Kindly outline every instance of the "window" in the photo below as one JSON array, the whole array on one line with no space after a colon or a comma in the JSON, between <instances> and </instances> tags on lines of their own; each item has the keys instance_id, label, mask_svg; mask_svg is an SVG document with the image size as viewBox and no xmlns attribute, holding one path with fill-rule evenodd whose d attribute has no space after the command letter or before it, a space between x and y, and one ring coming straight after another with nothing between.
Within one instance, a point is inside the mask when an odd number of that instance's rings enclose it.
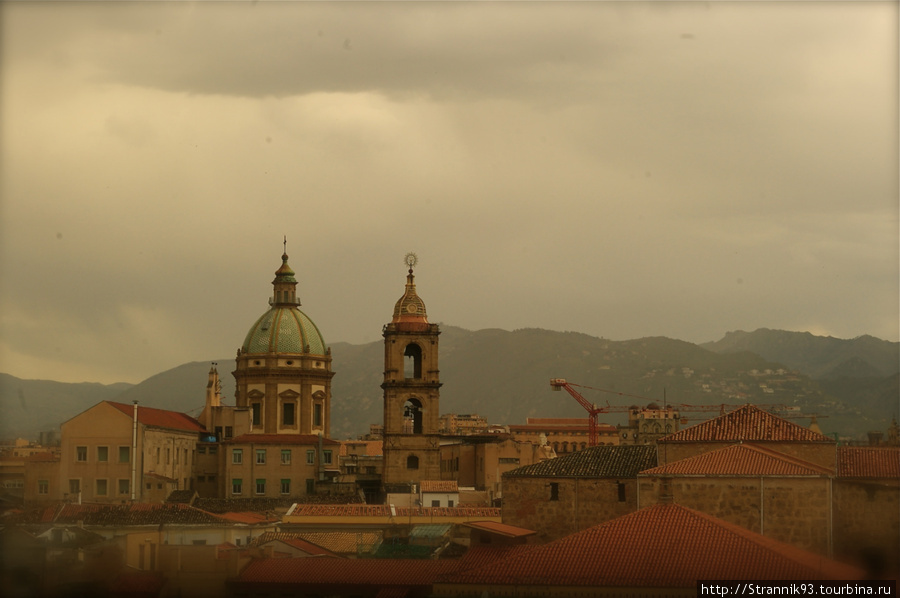
<instances>
[{"instance_id":1,"label":"window","mask_svg":"<svg viewBox=\"0 0 900 598\"><path fill-rule=\"evenodd\" d=\"M252 425L257 426L261 425L261 404L257 402L256 403L252 403L251 407L252 411Z\"/></svg>"},{"instance_id":2,"label":"window","mask_svg":"<svg viewBox=\"0 0 900 598\"><path fill-rule=\"evenodd\" d=\"M156 463L157 465L160 464L160 449L158 446L156 449Z\"/></svg>"},{"instance_id":3,"label":"window","mask_svg":"<svg viewBox=\"0 0 900 598\"><path fill-rule=\"evenodd\" d=\"M295 423L295 402L283 403L282 416L282 424L286 426L293 426Z\"/></svg>"},{"instance_id":4,"label":"window","mask_svg":"<svg viewBox=\"0 0 900 598\"><path fill-rule=\"evenodd\" d=\"M216 426L214 430L217 441L221 441L223 438L223 430L222 426Z\"/></svg>"},{"instance_id":5,"label":"window","mask_svg":"<svg viewBox=\"0 0 900 598\"><path fill-rule=\"evenodd\" d=\"M216 455L217 453L217 449L218 447L214 445L210 446L209 447L209 454L212 455Z\"/></svg>"},{"instance_id":6,"label":"window","mask_svg":"<svg viewBox=\"0 0 900 598\"><path fill-rule=\"evenodd\" d=\"M618 489L618 502L626 502L626 487L624 483L618 481L617 485Z\"/></svg>"},{"instance_id":7,"label":"window","mask_svg":"<svg viewBox=\"0 0 900 598\"><path fill-rule=\"evenodd\" d=\"M118 461L121 463L126 463L130 462L130 446L119 446L119 452Z\"/></svg>"},{"instance_id":8,"label":"window","mask_svg":"<svg viewBox=\"0 0 900 598\"><path fill-rule=\"evenodd\" d=\"M197 450L199 454L206 454L206 447L204 446L198 446Z\"/></svg>"},{"instance_id":9,"label":"window","mask_svg":"<svg viewBox=\"0 0 900 598\"><path fill-rule=\"evenodd\" d=\"M183 462L185 465L189 465L188 452L188 451L185 447L183 450Z\"/></svg>"},{"instance_id":10,"label":"window","mask_svg":"<svg viewBox=\"0 0 900 598\"><path fill-rule=\"evenodd\" d=\"M439 507L441 506L440 501L441 500L432 500L431 503L431 507Z\"/></svg>"},{"instance_id":11,"label":"window","mask_svg":"<svg viewBox=\"0 0 900 598\"><path fill-rule=\"evenodd\" d=\"M420 345L411 342L405 349L404 354L404 378L409 379L418 379L422 377L422 351Z\"/></svg>"},{"instance_id":12,"label":"window","mask_svg":"<svg viewBox=\"0 0 900 598\"><path fill-rule=\"evenodd\" d=\"M454 501L452 499L448 499L448 507L454 507Z\"/></svg>"},{"instance_id":13,"label":"window","mask_svg":"<svg viewBox=\"0 0 900 598\"><path fill-rule=\"evenodd\" d=\"M238 495L242 494L242 479L232 479L232 495Z\"/></svg>"},{"instance_id":14,"label":"window","mask_svg":"<svg viewBox=\"0 0 900 598\"><path fill-rule=\"evenodd\" d=\"M324 451L323 452L323 460L324 464L332 464L332 451L330 450L326 450Z\"/></svg>"},{"instance_id":15,"label":"window","mask_svg":"<svg viewBox=\"0 0 900 598\"><path fill-rule=\"evenodd\" d=\"M291 449L281 449L281 463L284 465L291 465Z\"/></svg>"},{"instance_id":16,"label":"window","mask_svg":"<svg viewBox=\"0 0 900 598\"><path fill-rule=\"evenodd\" d=\"M285 495L289 495L290 493L290 487L291 483L290 479L282 479L280 484L281 488L281 494Z\"/></svg>"},{"instance_id":17,"label":"window","mask_svg":"<svg viewBox=\"0 0 900 598\"><path fill-rule=\"evenodd\" d=\"M418 457L414 455L410 455L407 459L407 463L406 465L407 469L415 470L419 468L419 461Z\"/></svg>"},{"instance_id":18,"label":"window","mask_svg":"<svg viewBox=\"0 0 900 598\"><path fill-rule=\"evenodd\" d=\"M130 479L118 479L118 494L122 495L126 495L130 493Z\"/></svg>"},{"instance_id":19,"label":"window","mask_svg":"<svg viewBox=\"0 0 900 598\"><path fill-rule=\"evenodd\" d=\"M108 481L105 479L97 479L95 482L95 494L98 496L106 496L108 493Z\"/></svg>"},{"instance_id":20,"label":"window","mask_svg":"<svg viewBox=\"0 0 900 598\"><path fill-rule=\"evenodd\" d=\"M550 501L559 501L559 484L554 482L550 484Z\"/></svg>"},{"instance_id":21,"label":"window","mask_svg":"<svg viewBox=\"0 0 900 598\"><path fill-rule=\"evenodd\" d=\"M242 464L243 460L242 459L243 452L242 449L232 449L232 464Z\"/></svg>"},{"instance_id":22,"label":"window","mask_svg":"<svg viewBox=\"0 0 900 598\"><path fill-rule=\"evenodd\" d=\"M266 449L256 449L256 464L264 465L266 462Z\"/></svg>"},{"instance_id":23,"label":"window","mask_svg":"<svg viewBox=\"0 0 900 598\"><path fill-rule=\"evenodd\" d=\"M167 465L171 463L171 450L170 448L166 448L166 463Z\"/></svg>"},{"instance_id":24,"label":"window","mask_svg":"<svg viewBox=\"0 0 900 598\"><path fill-rule=\"evenodd\" d=\"M229 439L233 437L233 427L231 426L226 426L225 429L225 439Z\"/></svg>"},{"instance_id":25,"label":"window","mask_svg":"<svg viewBox=\"0 0 900 598\"><path fill-rule=\"evenodd\" d=\"M313 421L313 426L322 426L322 405L318 403L314 404Z\"/></svg>"},{"instance_id":26,"label":"window","mask_svg":"<svg viewBox=\"0 0 900 598\"><path fill-rule=\"evenodd\" d=\"M49 480L38 480L38 494L41 494L45 495L49 493Z\"/></svg>"},{"instance_id":27,"label":"window","mask_svg":"<svg viewBox=\"0 0 900 598\"><path fill-rule=\"evenodd\" d=\"M81 490L80 479L69 479L69 494L78 494Z\"/></svg>"},{"instance_id":28,"label":"window","mask_svg":"<svg viewBox=\"0 0 900 598\"><path fill-rule=\"evenodd\" d=\"M306 482L306 492L309 496L310 495L314 494L315 490L315 480L313 479L307 479Z\"/></svg>"},{"instance_id":29,"label":"window","mask_svg":"<svg viewBox=\"0 0 900 598\"><path fill-rule=\"evenodd\" d=\"M311 465L315 464L315 451L313 450L307 450L306 459L307 464Z\"/></svg>"},{"instance_id":30,"label":"window","mask_svg":"<svg viewBox=\"0 0 900 598\"><path fill-rule=\"evenodd\" d=\"M151 483L147 483L146 485L146 489L149 490L153 489L152 488L152 484Z\"/></svg>"},{"instance_id":31,"label":"window","mask_svg":"<svg viewBox=\"0 0 900 598\"><path fill-rule=\"evenodd\" d=\"M257 479L255 484L256 488L256 494L260 495L265 494L266 488L266 479Z\"/></svg>"},{"instance_id":32,"label":"window","mask_svg":"<svg viewBox=\"0 0 900 598\"><path fill-rule=\"evenodd\" d=\"M97 462L107 462L108 460L109 450L107 446L97 446Z\"/></svg>"},{"instance_id":33,"label":"window","mask_svg":"<svg viewBox=\"0 0 900 598\"><path fill-rule=\"evenodd\" d=\"M83 462L87 461L87 446L76 446L76 461Z\"/></svg>"}]
</instances>

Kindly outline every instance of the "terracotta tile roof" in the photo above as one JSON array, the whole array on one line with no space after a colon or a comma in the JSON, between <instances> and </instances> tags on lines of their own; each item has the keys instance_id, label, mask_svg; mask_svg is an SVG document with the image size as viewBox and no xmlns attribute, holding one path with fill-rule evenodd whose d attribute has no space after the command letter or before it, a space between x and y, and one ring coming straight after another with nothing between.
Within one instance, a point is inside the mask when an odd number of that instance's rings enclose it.
<instances>
[{"instance_id":1,"label":"terracotta tile roof","mask_svg":"<svg viewBox=\"0 0 900 598\"><path fill-rule=\"evenodd\" d=\"M138 422L146 426L193 432L201 432L206 430L200 422L186 414L167 410L159 409L138 405ZM110 401L105 402L130 417L133 417L133 413L134 405L128 405Z\"/></svg>"},{"instance_id":2,"label":"terracotta tile roof","mask_svg":"<svg viewBox=\"0 0 900 598\"><path fill-rule=\"evenodd\" d=\"M437 577L454 571L459 565L456 560L404 559L310 559L306 558L286 559L273 558L253 561L244 568L236 580L238 585L252 585L260 589L270 585L291 584L302 584L306 587L331 585L391 588L396 587L429 587Z\"/></svg>"},{"instance_id":3,"label":"terracotta tile roof","mask_svg":"<svg viewBox=\"0 0 900 598\"><path fill-rule=\"evenodd\" d=\"M730 446L643 471L639 475L674 475L697 476L715 475L732 476L758 476L762 475L789 476L827 476L833 472L824 467L759 446L750 444L736 444Z\"/></svg>"},{"instance_id":4,"label":"terracotta tile roof","mask_svg":"<svg viewBox=\"0 0 900 598\"><path fill-rule=\"evenodd\" d=\"M318 445L319 441L319 436L312 434L308 435L292 434L245 434L225 441L224 444L269 444L292 445ZM340 444L339 442L328 438L322 438L323 445L331 447Z\"/></svg>"},{"instance_id":5,"label":"terracotta tile roof","mask_svg":"<svg viewBox=\"0 0 900 598\"><path fill-rule=\"evenodd\" d=\"M838 447L838 466L837 477L842 478L900 478L900 448L845 447Z\"/></svg>"},{"instance_id":6,"label":"terracotta tile roof","mask_svg":"<svg viewBox=\"0 0 900 598\"><path fill-rule=\"evenodd\" d=\"M422 480L420 488L422 493L454 493L459 491L458 484L456 480Z\"/></svg>"},{"instance_id":7,"label":"terracotta tile roof","mask_svg":"<svg viewBox=\"0 0 900 598\"><path fill-rule=\"evenodd\" d=\"M382 532L266 532L253 540L251 545L255 546L264 544L273 540L287 540L299 538L328 550L336 554L348 555L361 553L370 554L382 541Z\"/></svg>"},{"instance_id":8,"label":"terracotta tile roof","mask_svg":"<svg viewBox=\"0 0 900 598\"><path fill-rule=\"evenodd\" d=\"M227 521L237 523L253 525L262 523L275 522L281 521L279 517L269 517L261 513L249 512L228 512L217 515Z\"/></svg>"},{"instance_id":9,"label":"terracotta tile roof","mask_svg":"<svg viewBox=\"0 0 900 598\"><path fill-rule=\"evenodd\" d=\"M500 517L500 509L492 507L408 507L384 505L331 505L297 504L288 514L293 517L358 517L362 516L381 517L388 517L392 516L401 517L419 516L430 517Z\"/></svg>"},{"instance_id":10,"label":"terracotta tile roof","mask_svg":"<svg viewBox=\"0 0 900 598\"><path fill-rule=\"evenodd\" d=\"M60 507L49 507L44 514L44 522L75 524L81 522L90 526L113 526L175 524L213 524L222 525L225 521L217 516L180 503L165 504L134 503L125 505L87 504L64 504Z\"/></svg>"},{"instance_id":11,"label":"terracotta tile roof","mask_svg":"<svg viewBox=\"0 0 900 598\"><path fill-rule=\"evenodd\" d=\"M383 440L372 440L370 441L342 441L339 455L345 456L355 452L356 454L368 456L383 456ZM363 448L364 450L360 451L355 447ZM351 447L353 447L353 451L350 451Z\"/></svg>"},{"instance_id":12,"label":"terracotta tile roof","mask_svg":"<svg viewBox=\"0 0 900 598\"><path fill-rule=\"evenodd\" d=\"M485 566L449 575L440 581L452 584L533 585L683 588L694 587L698 579L732 580L737 579L773 580L798 579L810 580L825 579L849 580L863 578L863 571L760 535L740 527L676 504L658 504L544 545L534 547Z\"/></svg>"},{"instance_id":13,"label":"terracotta tile roof","mask_svg":"<svg viewBox=\"0 0 900 598\"><path fill-rule=\"evenodd\" d=\"M518 538L530 536L536 534L536 531L501 523L490 521L477 521L463 524L466 527L488 532L499 535L512 538Z\"/></svg>"},{"instance_id":14,"label":"terracotta tile roof","mask_svg":"<svg viewBox=\"0 0 900 598\"><path fill-rule=\"evenodd\" d=\"M604 446L590 447L578 452L524 466L502 474L502 478L513 477L593 477L598 478L621 477L633 477L639 472L657 465L657 450L655 445L626 445L624 446Z\"/></svg>"},{"instance_id":15,"label":"terracotta tile roof","mask_svg":"<svg viewBox=\"0 0 900 598\"><path fill-rule=\"evenodd\" d=\"M747 442L783 442L834 443L834 439L762 410L751 404L746 404L738 409L659 439L658 443L677 442L735 442L741 440Z\"/></svg>"},{"instance_id":16,"label":"terracotta tile roof","mask_svg":"<svg viewBox=\"0 0 900 598\"><path fill-rule=\"evenodd\" d=\"M275 539L270 541L272 542L284 544L313 556L322 556L337 557L339 556L322 547L301 538L287 538L283 539Z\"/></svg>"}]
</instances>

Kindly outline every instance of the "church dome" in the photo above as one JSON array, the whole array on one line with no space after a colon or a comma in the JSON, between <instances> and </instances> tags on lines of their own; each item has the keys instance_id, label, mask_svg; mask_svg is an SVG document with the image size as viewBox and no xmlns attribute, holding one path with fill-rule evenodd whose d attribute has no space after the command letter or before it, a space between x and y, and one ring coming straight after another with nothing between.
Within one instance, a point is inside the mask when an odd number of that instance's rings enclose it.
<instances>
[{"instance_id":1,"label":"church dome","mask_svg":"<svg viewBox=\"0 0 900 598\"><path fill-rule=\"evenodd\" d=\"M317 327L308 316L295 307L273 307L261 316L250 329L241 348L242 353L306 353L320 355L326 355L326 348L324 340Z\"/></svg>"},{"instance_id":2,"label":"church dome","mask_svg":"<svg viewBox=\"0 0 900 598\"><path fill-rule=\"evenodd\" d=\"M287 261L288 257L286 253L282 256L282 265L276 272L276 276L273 281L274 295L270 302L271 308L254 323L247 334L241 348L241 353L302 353L318 355L325 355L327 351L324 340L319 330L309 317L299 309L300 302L296 296L296 281L294 274Z\"/></svg>"},{"instance_id":3,"label":"church dome","mask_svg":"<svg viewBox=\"0 0 900 598\"><path fill-rule=\"evenodd\" d=\"M416 330L426 330L429 326L425 305L421 298L417 295L412 266L410 267L407 277L407 282L403 296L395 303L392 320L392 324L396 325L399 329L411 331Z\"/></svg>"}]
</instances>

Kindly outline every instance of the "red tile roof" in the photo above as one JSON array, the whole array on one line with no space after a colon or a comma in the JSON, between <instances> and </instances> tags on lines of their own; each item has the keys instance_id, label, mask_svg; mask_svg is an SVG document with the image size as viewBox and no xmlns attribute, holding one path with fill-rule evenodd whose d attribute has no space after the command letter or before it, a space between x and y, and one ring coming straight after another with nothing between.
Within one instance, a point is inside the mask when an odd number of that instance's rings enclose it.
<instances>
[{"instance_id":1,"label":"red tile roof","mask_svg":"<svg viewBox=\"0 0 900 598\"><path fill-rule=\"evenodd\" d=\"M842 478L900 478L900 448L843 447L838 447L838 466L837 477Z\"/></svg>"},{"instance_id":2,"label":"red tile roof","mask_svg":"<svg viewBox=\"0 0 900 598\"><path fill-rule=\"evenodd\" d=\"M426 493L455 493L459 491L458 484L456 481L450 480L423 480L421 483L421 492Z\"/></svg>"},{"instance_id":3,"label":"red tile roof","mask_svg":"<svg viewBox=\"0 0 900 598\"><path fill-rule=\"evenodd\" d=\"M281 518L271 518L259 513L251 512L228 512L217 515L228 522L248 524L252 525L270 522L279 522Z\"/></svg>"},{"instance_id":4,"label":"red tile roof","mask_svg":"<svg viewBox=\"0 0 900 598\"><path fill-rule=\"evenodd\" d=\"M664 437L658 443L677 442L734 442L739 441L762 442L783 442L832 443L836 442L829 437L762 410L750 403L728 413Z\"/></svg>"},{"instance_id":5,"label":"red tile roof","mask_svg":"<svg viewBox=\"0 0 900 598\"><path fill-rule=\"evenodd\" d=\"M376 517L387 517L391 516L402 517L420 516L429 517L500 517L500 509L492 507L408 507L384 505L332 505L296 504L287 514L291 517L321 517L326 516L339 518L367 516Z\"/></svg>"},{"instance_id":6,"label":"red tile roof","mask_svg":"<svg viewBox=\"0 0 900 598\"><path fill-rule=\"evenodd\" d=\"M237 580L238 585L248 584L260 588L274 584L301 584L305 586L359 586L388 588L393 587L417 587L430 586L437 577L454 571L458 566L458 562L454 560L370 559L312 559L306 558L284 559L273 558L253 561L243 569Z\"/></svg>"},{"instance_id":7,"label":"red tile roof","mask_svg":"<svg viewBox=\"0 0 900 598\"><path fill-rule=\"evenodd\" d=\"M200 432L206 430L200 422L186 414L167 410L159 409L138 405L138 421L143 425L162 428L192 432ZM134 404L128 405L110 401L105 402L112 406L129 417L133 417Z\"/></svg>"},{"instance_id":8,"label":"red tile roof","mask_svg":"<svg viewBox=\"0 0 900 598\"><path fill-rule=\"evenodd\" d=\"M48 508L44 511L42 522L68 523L73 524L82 522L86 525L93 526L180 524L204 524L220 526L228 522L220 517L184 504L171 503L95 504L63 504Z\"/></svg>"},{"instance_id":9,"label":"red tile roof","mask_svg":"<svg viewBox=\"0 0 900 598\"><path fill-rule=\"evenodd\" d=\"M517 538L530 536L536 534L536 531L497 522L489 521L477 521L463 524L464 526L512 538Z\"/></svg>"},{"instance_id":10,"label":"red tile roof","mask_svg":"<svg viewBox=\"0 0 900 598\"><path fill-rule=\"evenodd\" d=\"M478 568L449 575L440 581L452 584L472 584L581 587L586 586L625 587L690 588L700 579L732 580L737 579L773 580L862 579L863 571L760 535L740 527L676 504L658 504L544 545L539 546Z\"/></svg>"},{"instance_id":11,"label":"red tile roof","mask_svg":"<svg viewBox=\"0 0 900 598\"><path fill-rule=\"evenodd\" d=\"M383 440L373 440L371 441L342 441L339 455L344 456L351 454L351 447L353 447L355 454L367 456L383 456ZM359 452L359 448L365 449Z\"/></svg>"},{"instance_id":12,"label":"red tile roof","mask_svg":"<svg viewBox=\"0 0 900 598\"><path fill-rule=\"evenodd\" d=\"M313 445L318 446L319 440L319 436L314 434L307 435L293 434L245 434L225 441L225 444L270 444L293 445ZM340 444L339 442L328 438L322 438L323 445L331 447Z\"/></svg>"},{"instance_id":13,"label":"red tile roof","mask_svg":"<svg viewBox=\"0 0 900 598\"><path fill-rule=\"evenodd\" d=\"M284 538L282 539L274 539L269 542L272 543L282 543L313 556L324 556L342 558L332 552L322 547L301 538Z\"/></svg>"},{"instance_id":14,"label":"red tile roof","mask_svg":"<svg viewBox=\"0 0 900 598\"><path fill-rule=\"evenodd\" d=\"M832 473L829 469L764 447L751 444L736 444L727 447L643 471L638 475L674 475L697 476L715 475L732 476L758 476L763 475L786 476L826 476Z\"/></svg>"}]
</instances>

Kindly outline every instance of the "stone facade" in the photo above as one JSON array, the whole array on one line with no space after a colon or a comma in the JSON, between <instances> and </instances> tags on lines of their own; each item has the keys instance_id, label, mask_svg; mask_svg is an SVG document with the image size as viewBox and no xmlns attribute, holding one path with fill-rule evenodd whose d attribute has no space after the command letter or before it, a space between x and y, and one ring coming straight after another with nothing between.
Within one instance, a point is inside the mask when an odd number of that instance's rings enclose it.
<instances>
[{"instance_id":1,"label":"stone facade","mask_svg":"<svg viewBox=\"0 0 900 598\"><path fill-rule=\"evenodd\" d=\"M524 478L507 478L504 484L502 519L503 523L536 531L535 540L539 543L549 542L573 533L611 520L617 517L633 512L637 509L636 479Z\"/></svg>"},{"instance_id":2,"label":"stone facade","mask_svg":"<svg viewBox=\"0 0 900 598\"><path fill-rule=\"evenodd\" d=\"M387 492L392 493L424 480L440 480L439 391L441 386L438 363L440 330L438 325L428 323L424 302L417 295L411 266L404 294L396 303L392 320L384 328L384 380L382 384L384 407L383 455L384 459L382 484Z\"/></svg>"},{"instance_id":3,"label":"stone facade","mask_svg":"<svg viewBox=\"0 0 900 598\"><path fill-rule=\"evenodd\" d=\"M883 479L855 480L838 478L834 484L834 556L857 562L877 577L885 570L895 575L900 573L900 479Z\"/></svg>"},{"instance_id":4,"label":"stone facade","mask_svg":"<svg viewBox=\"0 0 900 598\"><path fill-rule=\"evenodd\" d=\"M832 532L830 497L831 477L727 476L679 476L663 477L639 475L639 507L643 508L666 500L716 517L768 537L826 556L830 554Z\"/></svg>"}]
</instances>

